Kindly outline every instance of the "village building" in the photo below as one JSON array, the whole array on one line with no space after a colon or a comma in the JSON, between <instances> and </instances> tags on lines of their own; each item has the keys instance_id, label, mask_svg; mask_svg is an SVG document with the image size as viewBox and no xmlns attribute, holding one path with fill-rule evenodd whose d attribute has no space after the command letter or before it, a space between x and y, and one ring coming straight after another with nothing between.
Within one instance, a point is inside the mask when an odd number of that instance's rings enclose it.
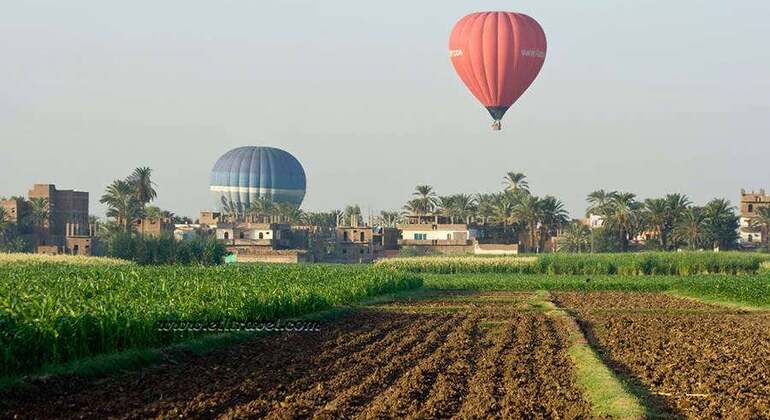
<instances>
[{"instance_id":1,"label":"village building","mask_svg":"<svg viewBox=\"0 0 770 420\"><path fill-rule=\"evenodd\" d=\"M296 243L301 245L306 240L301 231L293 231L290 225L275 223L253 223L249 222L237 223L228 223L218 222L215 232L216 238L225 242L228 251L233 254L237 262L273 262L292 263L309 261L308 250L295 248Z\"/></svg>"},{"instance_id":2,"label":"village building","mask_svg":"<svg viewBox=\"0 0 770 420\"><path fill-rule=\"evenodd\" d=\"M175 226L169 218L144 218L135 220L133 224L136 232L144 236L152 236L157 237L164 233L173 233L175 229Z\"/></svg>"},{"instance_id":3,"label":"village building","mask_svg":"<svg viewBox=\"0 0 770 420\"><path fill-rule=\"evenodd\" d=\"M763 208L770 207L770 197L763 188L756 192L754 191L748 192L742 189L740 200L740 215L739 242L742 248L755 248L760 246L767 238L762 238L762 232L758 229L752 228L751 221L756 215L759 209Z\"/></svg>"},{"instance_id":4,"label":"village building","mask_svg":"<svg viewBox=\"0 0 770 420\"><path fill-rule=\"evenodd\" d=\"M96 228L94 224L89 223L89 192L73 190L59 190L52 184L34 184L28 195L29 199L40 198L47 200L48 204L48 216L41 226L35 229L33 235L36 251L40 253L54 254L91 255Z\"/></svg>"},{"instance_id":5,"label":"village building","mask_svg":"<svg viewBox=\"0 0 770 420\"><path fill-rule=\"evenodd\" d=\"M362 263L371 262L377 259L398 254L398 248L399 232L397 228L374 226L345 226L336 228L336 233L333 252L324 258L330 262Z\"/></svg>"}]
</instances>

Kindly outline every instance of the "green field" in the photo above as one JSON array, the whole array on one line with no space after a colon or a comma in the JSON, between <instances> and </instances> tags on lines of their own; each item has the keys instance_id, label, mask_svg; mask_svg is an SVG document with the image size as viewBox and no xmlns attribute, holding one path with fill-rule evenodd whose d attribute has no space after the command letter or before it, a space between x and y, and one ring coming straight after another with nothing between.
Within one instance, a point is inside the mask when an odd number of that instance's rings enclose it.
<instances>
[{"instance_id":1,"label":"green field","mask_svg":"<svg viewBox=\"0 0 770 420\"><path fill-rule=\"evenodd\" d=\"M238 321L285 319L358 301L374 296L418 287L423 283L418 276L369 266L293 265L248 265L220 267L183 267L179 266L145 267L130 265L97 265L35 262L29 263L0 264L0 345L2 349L0 375L31 371L45 364L67 362L81 357L135 348L155 347L191 338L199 333L180 334L158 331L158 322L164 320L206 321L226 319Z\"/></svg>"},{"instance_id":2,"label":"green field","mask_svg":"<svg viewBox=\"0 0 770 420\"><path fill-rule=\"evenodd\" d=\"M642 277L614 275L535 275L513 274L455 274L449 275L423 274L425 289L488 290L533 291L539 290L560 291L599 291L604 290L646 292L668 292L680 295L738 305L770 308L770 274L733 276L723 275L667 276L646 276Z\"/></svg>"},{"instance_id":3,"label":"green field","mask_svg":"<svg viewBox=\"0 0 770 420\"><path fill-rule=\"evenodd\" d=\"M195 266L139 266L114 260L76 258L3 256L0 260L0 340L2 364L0 375L17 375L36 371L40 368L128 350L150 349L199 338L204 332L172 333L157 330L159 322L166 320L208 321L225 319L250 321L286 319L358 302L380 295L416 289L517 290L611 290L664 292L745 306L770 307L770 275L765 257L758 254L719 253L547 255L535 257L430 257L387 260L372 266L350 265L244 265L209 267Z\"/></svg>"},{"instance_id":4,"label":"green field","mask_svg":"<svg viewBox=\"0 0 770 420\"><path fill-rule=\"evenodd\" d=\"M702 274L753 274L767 269L770 256L756 253L722 252L683 252L677 253L645 252L643 253L609 254L571 254L555 253L536 256L515 256L493 257L464 256L410 257L388 259L379 261L377 265L418 273L452 274L461 273L511 273L526 274L625 275L629 276L648 275L673 275L684 276Z\"/></svg>"}]
</instances>

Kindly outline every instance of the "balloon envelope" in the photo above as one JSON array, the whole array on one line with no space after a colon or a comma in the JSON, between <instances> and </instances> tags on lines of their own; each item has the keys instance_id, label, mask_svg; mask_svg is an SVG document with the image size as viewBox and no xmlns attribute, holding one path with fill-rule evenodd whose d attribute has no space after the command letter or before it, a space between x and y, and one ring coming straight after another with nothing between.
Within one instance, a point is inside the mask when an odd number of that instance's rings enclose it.
<instances>
[{"instance_id":1,"label":"balloon envelope","mask_svg":"<svg viewBox=\"0 0 770 420\"><path fill-rule=\"evenodd\" d=\"M533 81L543 65L546 53L546 37L540 25L532 18L524 14L509 12L477 12L465 16L456 23L450 36L449 51L452 63L459 76L474 96L484 105L495 120L497 124L509 107L520 97Z\"/></svg>"}]
</instances>

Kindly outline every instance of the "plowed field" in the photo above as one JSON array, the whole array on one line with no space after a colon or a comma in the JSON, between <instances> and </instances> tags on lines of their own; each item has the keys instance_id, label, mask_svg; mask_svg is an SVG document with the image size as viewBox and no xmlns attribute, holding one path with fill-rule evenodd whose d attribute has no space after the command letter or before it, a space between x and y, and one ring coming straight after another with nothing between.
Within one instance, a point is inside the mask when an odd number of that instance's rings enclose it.
<instances>
[{"instance_id":1,"label":"plowed field","mask_svg":"<svg viewBox=\"0 0 770 420\"><path fill-rule=\"evenodd\" d=\"M770 317L769 313L740 311L660 294L597 292L593 293L557 293L555 299L560 305L574 311L580 319L583 329L595 343L606 362L615 369L637 379L653 395L661 398L664 403L663 410L690 418L770 418Z\"/></svg>"},{"instance_id":2,"label":"plowed field","mask_svg":"<svg viewBox=\"0 0 770 420\"><path fill-rule=\"evenodd\" d=\"M252 417L285 418L295 417L342 418L358 417L583 418L590 416L590 407L574 383L573 367L566 351L568 330L565 320L545 315L526 304L532 295L507 293L480 294L452 293L417 301L399 301L359 310L351 316L322 324L321 331L266 336L200 357L190 356L157 367L99 381L65 378L36 382L31 387L2 397L10 405L0 417L38 418L113 417L121 418L158 417L229 418Z\"/></svg>"}]
</instances>

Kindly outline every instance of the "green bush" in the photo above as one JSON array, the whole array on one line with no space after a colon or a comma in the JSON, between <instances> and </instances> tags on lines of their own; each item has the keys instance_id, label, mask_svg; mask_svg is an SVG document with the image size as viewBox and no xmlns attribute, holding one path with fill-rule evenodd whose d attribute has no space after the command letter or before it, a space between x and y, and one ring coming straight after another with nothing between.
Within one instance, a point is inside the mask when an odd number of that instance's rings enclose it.
<instances>
[{"instance_id":1,"label":"green bush","mask_svg":"<svg viewBox=\"0 0 770 420\"><path fill-rule=\"evenodd\" d=\"M189 264L212 265L222 264L227 251L225 244L213 237L199 237L186 241L177 241L171 234L164 234L158 237L129 234L117 234L110 239L107 256L133 261L141 265Z\"/></svg>"}]
</instances>

